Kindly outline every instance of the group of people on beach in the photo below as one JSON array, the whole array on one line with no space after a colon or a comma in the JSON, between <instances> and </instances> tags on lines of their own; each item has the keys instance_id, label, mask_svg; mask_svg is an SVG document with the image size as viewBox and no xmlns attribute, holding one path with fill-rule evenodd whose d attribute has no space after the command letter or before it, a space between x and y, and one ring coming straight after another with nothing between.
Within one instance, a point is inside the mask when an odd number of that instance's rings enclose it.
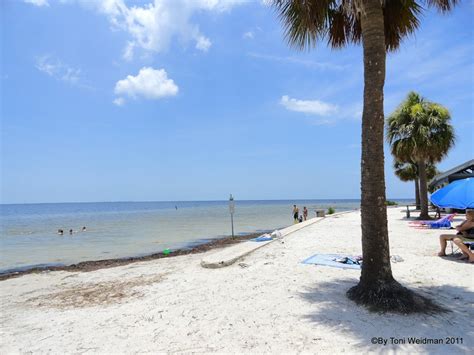
<instances>
[{"instance_id":1,"label":"group of people on beach","mask_svg":"<svg viewBox=\"0 0 474 355\"><path fill-rule=\"evenodd\" d=\"M295 205L293 205L293 213L294 223L300 223L307 220L308 215L308 211L305 205L303 208L303 212L302 215L300 215L299 208Z\"/></svg>"},{"instance_id":2,"label":"group of people on beach","mask_svg":"<svg viewBox=\"0 0 474 355\"><path fill-rule=\"evenodd\" d=\"M469 263L474 263L474 254L467 245L463 244L466 242L474 242L474 210L466 210L466 220L459 225L455 227L458 233L454 234L442 234L439 238L441 250L437 255L441 257L446 256L446 251L447 241L451 241L460 249L462 253L461 260L468 260Z\"/></svg>"},{"instance_id":3,"label":"group of people on beach","mask_svg":"<svg viewBox=\"0 0 474 355\"><path fill-rule=\"evenodd\" d=\"M64 235L64 230L62 229L58 229L57 234L61 236ZM69 235L73 235L73 233L77 233L72 229L69 230ZM81 232L86 232L87 229L84 225L81 230Z\"/></svg>"}]
</instances>

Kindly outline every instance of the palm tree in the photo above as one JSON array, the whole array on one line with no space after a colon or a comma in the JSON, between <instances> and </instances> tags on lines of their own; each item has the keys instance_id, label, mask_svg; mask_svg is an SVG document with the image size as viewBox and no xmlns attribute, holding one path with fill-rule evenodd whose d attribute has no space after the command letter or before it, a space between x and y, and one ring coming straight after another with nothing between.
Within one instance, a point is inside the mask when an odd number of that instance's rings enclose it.
<instances>
[{"instance_id":1,"label":"palm tree","mask_svg":"<svg viewBox=\"0 0 474 355\"><path fill-rule=\"evenodd\" d=\"M420 209L419 179L418 172L418 168L415 162L402 162L395 159L393 166L395 175L402 181L414 181L415 185L415 190L416 208ZM429 181L435 177L439 172L435 165L431 162L426 165L426 170L427 180Z\"/></svg>"},{"instance_id":2,"label":"palm tree","mask_svg":"<svg viewBox=\"0 0 474 355\"><path fill-rule=\"evenodd\" d=\"M361 193L361 211L362 247L364 262L359 283L348 291L349 298L372 309L408 312L423 310L423 302L428 309L429 302L403 287L393 279L390 261L385 189L383 138L384 132L384 92L386 52L398 48L402 39L415 31L419 24L418 17L423 9L416 0L401 1L397 0L329 0L325 1L309 0L273 0L274 5L284 25L289 44L301 49L313 46L325 37L331 47L338 48L350 43L362 43L364 68L364 98L362 120ZM457 0L419 0L444 12L449 11L456 4Z\"/></svg>"},{"instance_id":3,"label":"palm tree","mask_svg":"<svg viewBox=\"0 0 474 355\"><path fill-rule=\"evenodd\" d=\"M418 209L420 208L419 187L418 170L416 164L409 162L401 162L395 159L393 166L395 175L402 181L406 182L411 181L415 181L415 190L416 208Z\"/></svg>"},{"instance_id":4,"label":"palm tree","mask_svg":"<svg viewBox=\"0 0 474 355\"><path fill-rule=\"evenodd\" d=\"M417 163L420 186L420 195L421 211L419 219L429 219L428 210L428 200L427 185L428 181L427 170L427 165L431 163L438 162L443 159L449 150L454 144L455 137L453 128L450 124L450 115L448 110L439 104L427 101L418 94L414 92L410 92L405 100L387 120L387 139L391 145L392 153L396 159L403 161L413 161Z\"/></svg>"}]
</instances>

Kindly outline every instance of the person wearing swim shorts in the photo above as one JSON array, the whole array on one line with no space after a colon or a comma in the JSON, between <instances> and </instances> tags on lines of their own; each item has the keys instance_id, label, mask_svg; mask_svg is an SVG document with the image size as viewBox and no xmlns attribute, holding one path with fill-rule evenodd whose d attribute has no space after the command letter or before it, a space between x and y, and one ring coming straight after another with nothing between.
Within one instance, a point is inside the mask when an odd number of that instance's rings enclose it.
<instances>
[{"instance_id":1,"label":"person wearing swim shorts","mask_svg":"<svg viewBox=\"0 0 474 355\"><path fill-rule=\"evenodd\" d=\"M448 240L452 240L459 248L463 254L461 258L463 260L467 259L470 263L474 263L474 254L470 250L464 243L466 241L470 241L474 242L474 210L466 210L466 220L456 227L457 234L444 234L439 237L441 249L437 256L446 256L445 250L446 246Z\"/></svg>"},{"instance_id":2,"label":"person wearing swim shorts","mask_svg":"<svg viewBox=\"0 0 474 355\"><path fill-rule=\"evenodd\" d=\"M293 211L294 223L299 223L299 210L297 206L295 205L293 205Z\"/></svg>"}]
</instances>

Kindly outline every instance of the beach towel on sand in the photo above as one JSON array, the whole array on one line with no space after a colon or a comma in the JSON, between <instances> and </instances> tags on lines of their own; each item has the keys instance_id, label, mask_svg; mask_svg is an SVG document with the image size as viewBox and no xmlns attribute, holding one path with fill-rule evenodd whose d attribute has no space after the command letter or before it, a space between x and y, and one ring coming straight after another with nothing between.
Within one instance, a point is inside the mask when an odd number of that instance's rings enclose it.
<instances>
[{"instance_id":1,"label":"beach towel on sand","mask_svg":"<svg viewBox=\"0 0 474 355\"><path fill-rule=\"evenodd\" d=\"M346 269L356 269L360 270L361 266L360 264L343 263L335 260L340 260L346 258L350 260L356 260L356 257L349 256L340 254L316 254L302 261L303 264L311 264L327 266Z\"/></svg>"},{"instance_id":2,"label":"beach towel on sand","mask_svg":"<svg viewBox=\"0 0 474 355\"><path fill-rule=\"evenodd\" d=\"M250 239L250 241L259 242L269 241L273 239L270 235L266 234L263 235L256 238Z\"/></svg>"}]
</instances>

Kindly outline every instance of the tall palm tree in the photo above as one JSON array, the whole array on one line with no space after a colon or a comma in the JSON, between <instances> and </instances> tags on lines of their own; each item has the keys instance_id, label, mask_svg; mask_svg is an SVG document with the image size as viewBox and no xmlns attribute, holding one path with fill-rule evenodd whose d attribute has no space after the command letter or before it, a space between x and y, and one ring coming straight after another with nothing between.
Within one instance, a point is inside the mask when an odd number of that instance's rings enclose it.
<instances>
[{"instance_id":1,"label":"tall palm tree","mask_svg":"<svg viewBox=\"0 0 474 355\"><path fill-rule=\"evenodd\" d=\"M415 192L416 208L420 209L419 179L418 172L418 168L416 163L412 162L402 162L395 159L393 166L395 175L402 181L414 181L415 185ZM429 181L435 177L439 172L435 165L430 162L426 166L426 172L427 180Z\"/></svg>"},{"instance_id":2,"label":"tall palm tree","mask_svg":"<svg viewBox=\"0 0 474 355\"><path fill-rule=\"evenodd\" d=\"M407 97L391 116L387 119L387 139L391 145L392 153L396 159L403 161L415 161L417 165L420 184L420 195L421 211L419 219L429 219L428 210L428 196L427 185L428 181L427 172L427 166L432 162L437 162L443 159L449 150L454 144L455 137L453 128L450 123L450 115L448 110L439 104L427 101L418 94L414 92L410 92Z\"/></svg>"},{"instance_id":3,"label":"tall palm tree","mask_svg":"<svg viewBox=\"0 0 474 355\"><path fill-rule=\"evenodd\" d=\"M350 299L374 309L404 312L419 311L422 298L409 291L394 280L391 269L388 237L385 186L383 141L384 129L384 92L386 51L398 49L402 39L415 31L419 24L418 17L422 10L419 1L437 8L443 12L448 11L456 4L457 0L370 0L272 0L284 25L289 44L301 49L314 46L317 42L326 38L330 46L337 48L350 43L362 43L363 49L364 77L364 99L362 119L361 195L362 248L364 260L359 283L347 292Z\"/></svg>"}]
</instances>

